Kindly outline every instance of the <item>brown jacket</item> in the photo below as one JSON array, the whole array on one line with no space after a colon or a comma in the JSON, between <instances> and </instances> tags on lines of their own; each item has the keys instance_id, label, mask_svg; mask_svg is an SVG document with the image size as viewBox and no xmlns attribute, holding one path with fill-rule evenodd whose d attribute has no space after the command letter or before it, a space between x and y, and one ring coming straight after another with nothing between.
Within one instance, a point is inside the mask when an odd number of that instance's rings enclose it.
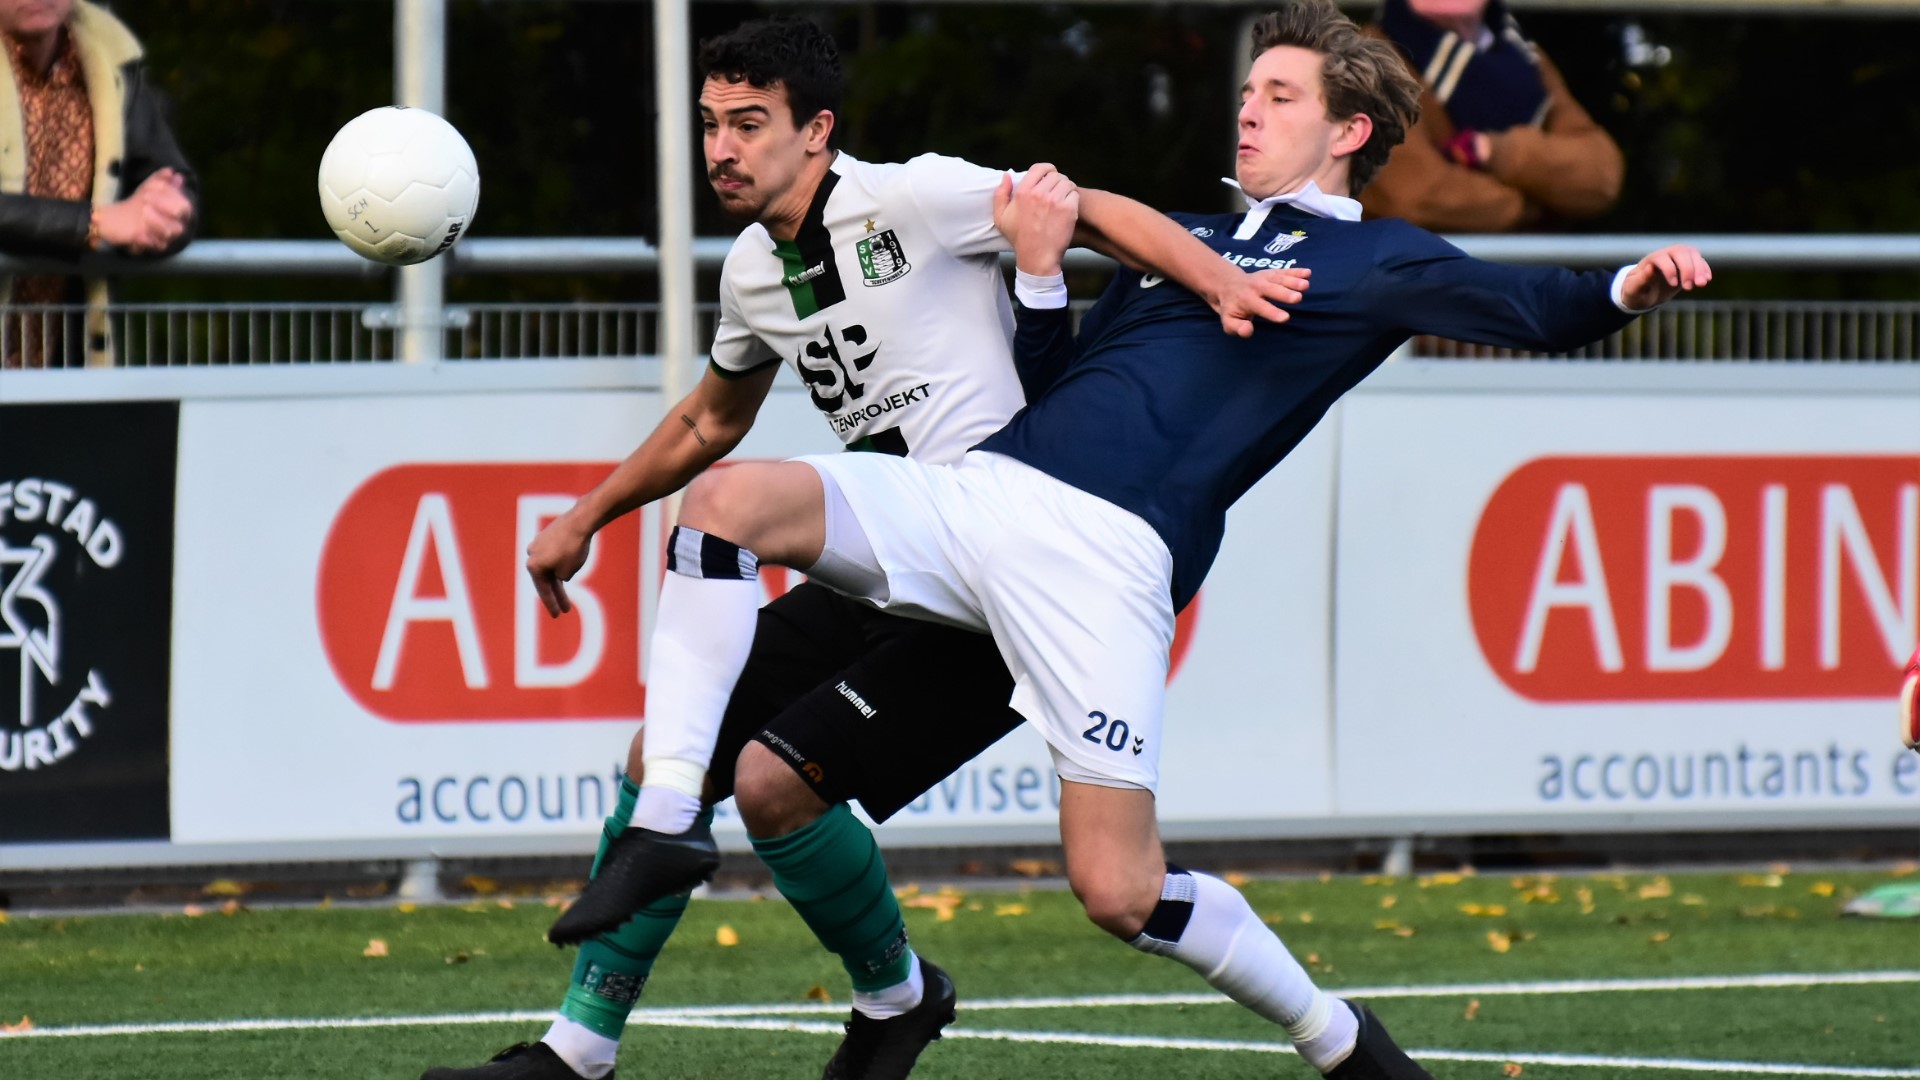
<instances>
[{"instance_id":1,"label":"brown jacket","mask_svg":"<svg viewBox=\"0 0 1920 1080\"><path fill-rule=\"evenodd\" d=\"M1502 232L1528 228L1547 218L1588 218L1608 210L1618 199L1625 164L1618 146L1569 93L1563 77L1542 52L1539 64L1550 102L1541 127L1516 127L1490 135L1491 153L1484 169L1456 165L1439 149L1456 135L1447 113L1430 88L1423 94L1421 117L1359 197L1367 217L1400 217L1435 232ZM1376 25L1365 30L1377 38L1384 36Z\"/></svg>"}]
</instances>

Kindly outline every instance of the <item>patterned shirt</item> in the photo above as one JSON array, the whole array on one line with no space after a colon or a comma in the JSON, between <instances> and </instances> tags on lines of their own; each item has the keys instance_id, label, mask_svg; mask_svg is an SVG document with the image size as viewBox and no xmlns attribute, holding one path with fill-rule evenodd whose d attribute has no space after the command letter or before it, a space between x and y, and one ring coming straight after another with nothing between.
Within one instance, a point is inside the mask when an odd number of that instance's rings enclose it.
<instances>
[{"instance_id":1,"label":"patterned shirt","mask_svg":"<svg viewBox=\"0 0 1920 1080\"><path fill-rule=\"evenodd\" d=\"M21 103L28 161L26 195L69 200L90 200L94 170L94 131L84 75L70 32L61 29L52 65L44 74L34 69L23 44L10 37L4 39ZM40 275L16 277L10 300L15 305L42 305L74 302L77 297L76 280L67 276ZM23 341L9 333L8 354L24 353L31 364L59 351L57 324L49 326L41 319L23 318L15 333L32 340ZM41 329L51 330L50 340L41 340Z\"/></svg>"}]
</instances>

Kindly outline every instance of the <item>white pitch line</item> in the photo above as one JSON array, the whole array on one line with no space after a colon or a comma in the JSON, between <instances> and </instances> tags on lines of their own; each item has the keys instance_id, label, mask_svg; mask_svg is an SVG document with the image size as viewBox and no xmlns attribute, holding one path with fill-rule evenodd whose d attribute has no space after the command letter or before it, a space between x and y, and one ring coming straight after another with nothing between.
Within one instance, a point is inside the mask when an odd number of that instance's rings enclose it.
<instances>
[{"instance_id":1,"label":"white pitch line","mask_svg":"<svg viewBox=\"0 0 1920 1080\"><path fill-rule=\"evenodd\" d=\"M1524 982L1341 988L1339 994L1359 998L1394 998L1679 991L1848 985L1882 985L1920 982L1920 970L1816 974L1781 973L1738 976ZM383 1028L545 1022L554 1014L548 1010L507 1011L372 1017L261 1019L69 1026L0 1033L0 1038L98 1037L150 1034ZM1554 1066L1653 1069L1709 1073L1904 1080L1920 1080L1920 1069L1907 1069L1546 1053L1506 1053L1421 1049L1410 1052L1422 1060ZM833 1035L843 1030L838 1023L777 1019L781 1016L840 1014L846 1006L775 1004L636 1009L631 1022L641 1025ZM1227 1052L1293 1053L1288 1043L952 1027L947 1038L1034 1043ZM1142 994L1065 997L980 999L966 1003L969 1011L1224 1004L1228 999L1214 994Z\"/></svg>"}]
</instances>

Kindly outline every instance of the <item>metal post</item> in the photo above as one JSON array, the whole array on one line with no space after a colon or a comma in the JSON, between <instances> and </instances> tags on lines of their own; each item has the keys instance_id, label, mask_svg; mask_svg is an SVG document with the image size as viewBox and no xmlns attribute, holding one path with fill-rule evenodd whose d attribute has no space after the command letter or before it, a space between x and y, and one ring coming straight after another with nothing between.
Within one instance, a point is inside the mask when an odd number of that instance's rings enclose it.
<instances>
[{"instance_id":1,"label":"metal post","mask_svg":"<svg viewBox=\"0 0 1920 1080\"><path fill-rule=\"evenodd\" d=\"M661 387L665 406L671 408L684 394L694 352L694 271L692 234L693 164L689 131L694 109L690 84L690 33L686 0L655 0L656 127L659 231L657 276L660 290L659 351Z\"/></svg>"},{"instance_id":2,"label":"metal post","mask_svg":"<svg viewBox=\"0 0 1920 1080\"><path fill-rule=\"evenodd\" d=\"M395 0L395 103L445 114L445 0ZM420 264L401 268L396 275L396 307L399 324L396 347L398 359L412 363L436 363L442 359L444 343L444 259L435 258Z\"/></svg>"},{"instance_id":3,"label":"metal post","mask_svg":"<svg viewBox=\"0 0 1920 1080\"><path fill-rule=\"evenodd\" d=\"M1413 873L1415 844L1413 837L1403 837L1394 838L1383 858L1382 871L1384 875L1391 877L1410 877Z\"/></svg>"}]
</instances>

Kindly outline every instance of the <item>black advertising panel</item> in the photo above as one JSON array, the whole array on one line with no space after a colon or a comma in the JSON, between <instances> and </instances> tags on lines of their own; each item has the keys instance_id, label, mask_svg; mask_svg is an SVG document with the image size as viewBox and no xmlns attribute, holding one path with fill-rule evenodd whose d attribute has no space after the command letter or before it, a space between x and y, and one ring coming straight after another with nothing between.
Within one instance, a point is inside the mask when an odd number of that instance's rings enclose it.
<instances>
[{"instance_id":1,"label":"black advertising panel","mask_svg":"<svg viewBox=\"0 0 1920 1080\"><path fill-rule=\"evenodd\" d=\"M168 760L173 524L179 407L175 402L0 405L0 842L163 839L169 836Z\"/></svg>"}]
</instances>

